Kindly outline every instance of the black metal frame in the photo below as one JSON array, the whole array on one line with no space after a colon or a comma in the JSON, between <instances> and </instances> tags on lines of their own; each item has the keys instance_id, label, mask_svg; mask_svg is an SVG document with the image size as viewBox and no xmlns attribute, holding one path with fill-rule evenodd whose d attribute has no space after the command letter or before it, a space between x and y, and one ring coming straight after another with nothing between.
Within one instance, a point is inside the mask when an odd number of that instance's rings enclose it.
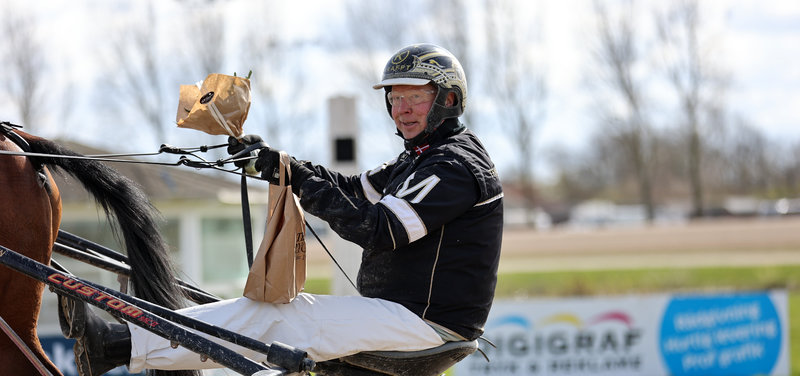
<instances>
[{"instance_id":1,"label":"black metal frame","mask_svg":"<svg viewBox=\"0 0 800 376\"><path fill-rule=\"evenodd\" d=\"M288 375L294 372L304 372L312 369L315 363L306 357L304 352L283 344L275 343L269 345L245 336L219 328L111 289L107 288L55 269L24 256L0 244L0 263L23 274L46 284L59 294L86 302L106 311L112 315L143 328L201 355L243 375L253 375L259 372L263 375ZM267 361L271 366L261 365L229 349L192 332L178 325L191 328L267 355Z\"/></svg>"},{"instance_id":2,"label":"black metal frame","mask_svg":"<svg viewBox=\"0 0 800 376\"><path fill-rule=\"evenodd\" d=\"M122 276L130 277L131 272L127 256L107 247L72 234L63 230L59 230L57 239L54 245L54 251L65 256L72 258ZM205 304L219 301L221 299L188 283L176 278L175 281L191 300L199 304Z\"/></svg>"}]
</instances>

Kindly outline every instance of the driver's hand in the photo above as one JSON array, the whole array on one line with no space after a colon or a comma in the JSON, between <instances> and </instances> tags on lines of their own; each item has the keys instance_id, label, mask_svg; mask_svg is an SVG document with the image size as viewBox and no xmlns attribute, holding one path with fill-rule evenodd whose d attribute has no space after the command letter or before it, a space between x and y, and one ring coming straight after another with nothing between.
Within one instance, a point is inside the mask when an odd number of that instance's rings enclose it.
<instances>
[{"instance_id":1,"label":"driver's hand","mask_svg":"<svg viewBox=\"0 0 800 376\"><path fill-rule=\"evenodd\" d=\"M237 139L229 136L228 141L227 151L229 155L235 155L246 149L248 146L259 143L263 142L263 140L260 136L253 134L248 135L244 135L241 139ZM243 160L234 161L235 166L243 168L252 167L252 160L242 159ZM255 151L251 154L255 156L257 153Z\"/></svg>"}]
</instances>

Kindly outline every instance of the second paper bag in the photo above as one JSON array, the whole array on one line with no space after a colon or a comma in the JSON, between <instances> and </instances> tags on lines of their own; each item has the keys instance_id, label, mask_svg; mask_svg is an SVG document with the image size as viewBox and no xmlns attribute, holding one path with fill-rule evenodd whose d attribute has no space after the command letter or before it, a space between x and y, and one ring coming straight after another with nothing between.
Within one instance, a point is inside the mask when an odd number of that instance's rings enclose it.
<instances>
[{"instance_id":1,"label":"second paper bag","mask_svg":"<svg viewBox=\"0 0 800 376\"><path fill-rule=\"evenodd\" d=\"M269 184L269 206L265 233L248 275L243 295L254 300L275 303L289 303L303 288L306 277L306 255L304 214L288 182L290 171L288 154L281 152L279 185Z\"/></svg>"}]
</instances>

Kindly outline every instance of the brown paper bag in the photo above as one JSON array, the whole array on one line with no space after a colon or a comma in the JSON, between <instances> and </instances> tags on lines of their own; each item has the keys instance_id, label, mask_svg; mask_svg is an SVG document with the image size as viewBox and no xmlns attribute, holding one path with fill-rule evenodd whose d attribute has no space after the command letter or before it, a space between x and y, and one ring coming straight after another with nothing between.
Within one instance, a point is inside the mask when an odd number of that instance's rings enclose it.
<instances>
[{"instance_id":1,"label":"brown paper bag","mask_svg":"<svg viewBox=\"0 0 800 376\"><path fill-rule=\"evenodd\" d=\"M279 185L269 185L269 192L268 214L265 233L248 275L243 295L251 299L261 301L273 303L288 303L303 289L306 277L305 221L303 212L289 185L285 185L286 174L290 173L288 155L281 151L280 176Z\"/></svg>"},{"instance_id":2,"label":"brown paper bag","mask_svg":"<svg viewBox=\"0 0 800 376\"><path fill-rule=\"evenodd\" d=\"M214 135L228 135L239 139L243 134L242 128L248 114L250 105L250 85L249 80L245 78L214 73L207 76L200 88L196 85L180 85L178 109L176 119L178 127L196 129Z\"/></svg>"}]
</instances>

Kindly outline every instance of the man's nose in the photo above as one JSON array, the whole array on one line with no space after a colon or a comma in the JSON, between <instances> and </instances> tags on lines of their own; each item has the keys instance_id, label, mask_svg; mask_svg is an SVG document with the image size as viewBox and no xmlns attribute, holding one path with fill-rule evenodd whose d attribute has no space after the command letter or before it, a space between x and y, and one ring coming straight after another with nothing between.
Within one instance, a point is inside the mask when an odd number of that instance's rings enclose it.
<instances>
[{"instance_id":1,"label":"man's nose","mask_svg":"<svg viewBox=\"0 0 800 376\"><path fill-rule=\"evenodd\" d=\"M399 103L393 106L393 109L397 109L395 110L400 113L410 112L411 106L406 102L405 98L402 98L399 102Z\"/></svg>"}]
</instances>

